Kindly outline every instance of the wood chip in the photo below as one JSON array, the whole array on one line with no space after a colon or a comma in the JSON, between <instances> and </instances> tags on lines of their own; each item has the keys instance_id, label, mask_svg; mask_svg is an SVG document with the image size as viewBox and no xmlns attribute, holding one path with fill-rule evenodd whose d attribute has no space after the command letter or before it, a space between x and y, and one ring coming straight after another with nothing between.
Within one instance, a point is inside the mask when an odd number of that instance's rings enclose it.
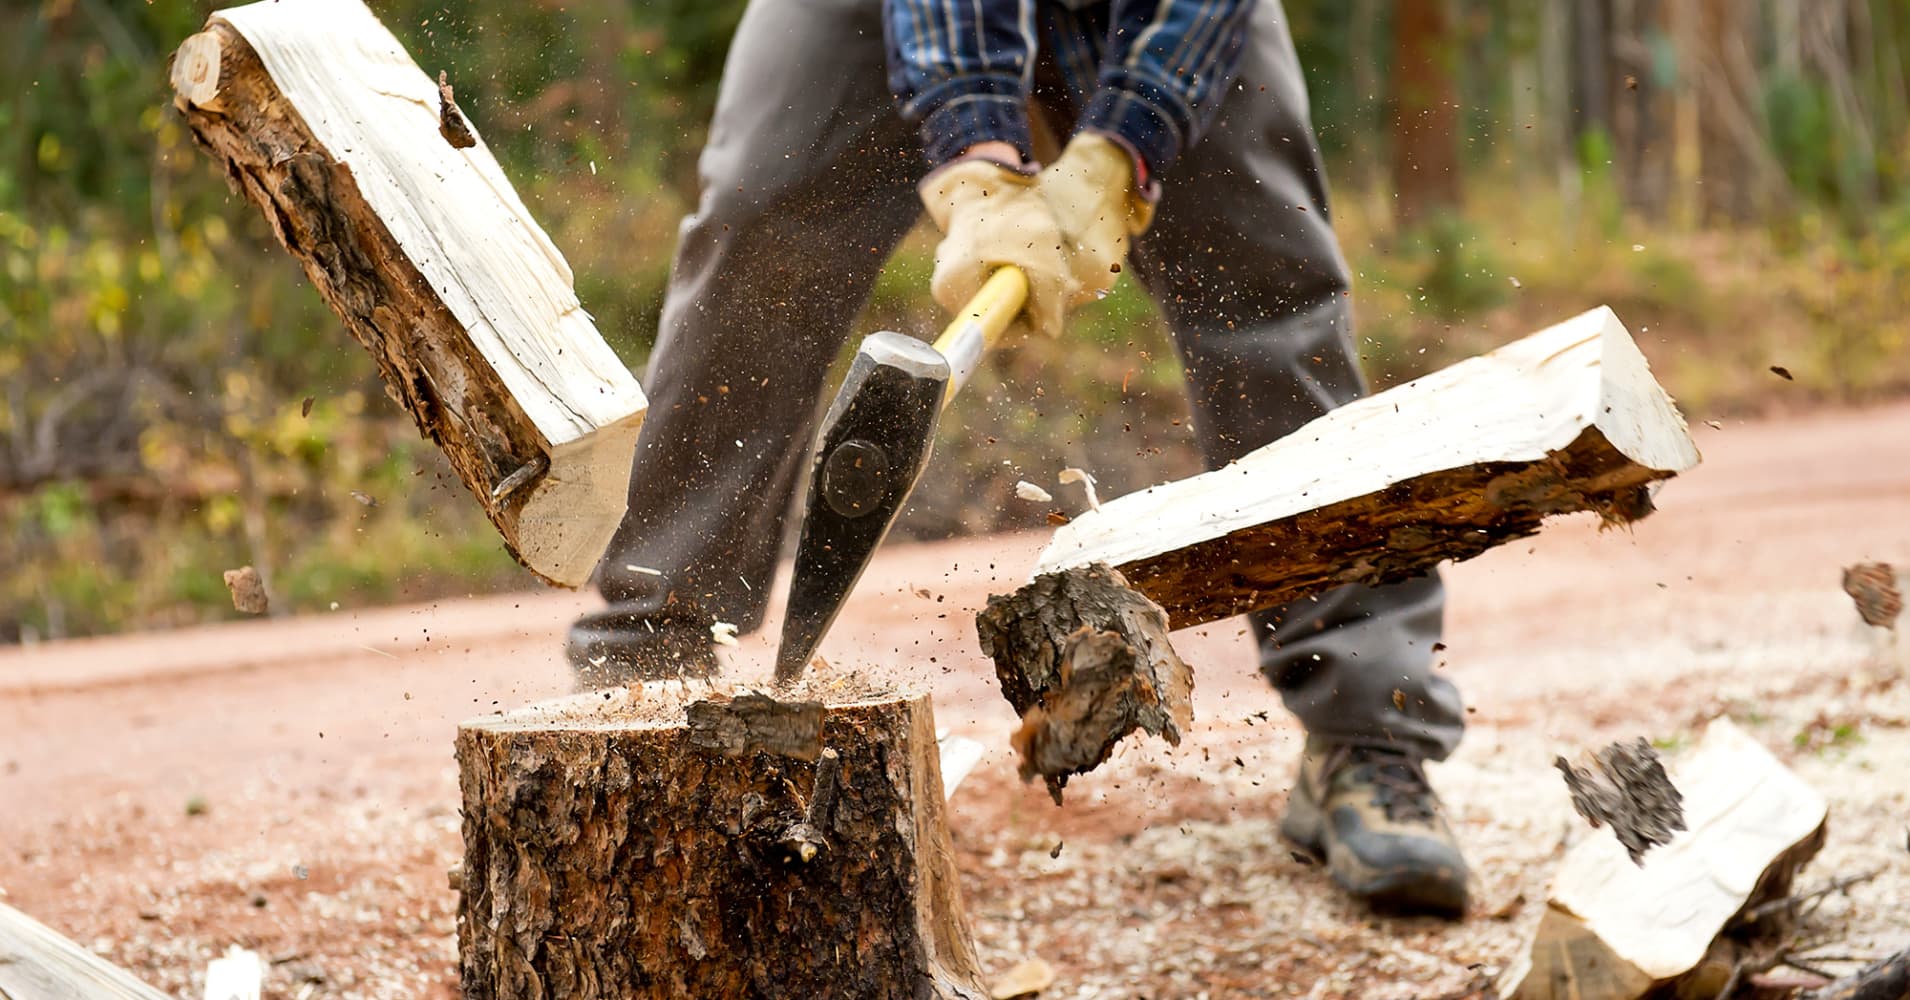
<instances>
[{"instance_id":1,"label":"wood chip","mask_svg":"<svg viewBox=\"0 0 1910 1000\"><path fill-rule=\"evenodd\" d=\"M1869 626L1895 629L1904 608L1904 597L1898 575L1891 565L1882 562L1857 564L1843 569L1842 588L1852 598L1863 621Z\"/></svg>"},{"instance_id":2,"label":"wood chip","mask_svg":"<svg viewBox=\"0 0 1910 1000\"><path fill-rule=\"evenodd\" d=\"M1092 510L1100 510L1100 504L1096 490L1096 484L1092 475L1081 469L1073 467L1063 468L1058 477L1058 482L1064 484L1080 483L1084 489L1088 506Z\"/></svg>"},{"instance_id":3,"label":"wood chip","mask_svg":"<svg viewBox=\"0 0 1910 1000\"><path fill-rule=\"evenodd\" d=\"M478 142L455 101L452 87L448 82L447 73L441 70L438 80L438 88L440 99L440 133L452 147L460 149L472 148Z\"/></svg>"},{"instance_id":4,"label":"wood chip","mask_svg":"<svg viewBox=\"0 0 1910 1000\"><path fill-rule=\"evenodd\" d=\"M733 757L760 752L813 762L821 756L824 709L819 702L784 702L759 693L744 693L731 698L714 698L691 703L686 711L691 745Z\"/></svg>"},{"instance_id":5,"label":"wood chip","mask_svg":"<svg viewBox=\"0 0 1910 1000\"><path fill-rule=\"evenodd\" d=\"M1016 483L1015 490L1016 496L1021 500L1043 503L1052 502L1053 496L1041 487L1028 481L1023 480Z\"/></svg>"},{"instance_id":6,"label":"wood chip","mask_svg":"<svg viewBox=\"0 0 1910 1000\"><path fill-rule=\"evenodd\" d=\"M1089 771L1107 759L1118 740L1138 728L1177 745L1192 721L1192 672L1168 642L1168 619L1159 606L1132 589L1118 572L1099 564L1041 576L1015 594L992 597L975 622L982 652L994 660L1002 692L1024 721L1010 739L1019 755L1022 780L1041 775L1058 805L1068 776Z\"/></svg>"},{"instance_id":7,"label":"wood chip","mask_svg":"<svg viewBox=\"0 0 1910 1000\"><path fill-rule=\"evenodd\" d=\"M1052 986L1056 977L1053 968L1040 958L1032 958L1017 964L990 985L991 1000L1010 1000L1014 998L1031 997Z\"/></svg>"},{"instance_id":8,"label":"wood chip","mask_svg":"<svg viewBox=\"0 0 1910 1000\"><path fill-rule=\"evenodd\" d=\"M262 988L263 965L257 953L235 945L229 947L225 956L211 961L207 968L205 980L205 997L209 1000L260 1000Z\"/></svg>"},{"instance_id":9,"label":"wood chip","mask_svg":"<svg viewBox=\"0 0 1910 1000\"><path fill-rule=\"evenodd\" d=\"M938 751L945 800L952 798L957 788L980 761L985 751L984 745L977 740L951 734L937 737Z\"/></svg>"},{"instance_id":10,"label":"wood chip","mask_svg":"<svg viewBox=\"0 0 1910 1000\"><path fill-rule=\"evenodd\" d=\"M223 580L230 593L235 609L246 614L263 614L268 611L269 603L261 576L253 566L246 565L237 569L224 571Z\"/></svg>"},{"instance_id":11,"label":"wood chip","mask_svg":"<svg viewBox=\"0 0 1910 1000\"><path fill-rule=\"evenodd\" d=\"M1642 864L1643 855L1653 847L1669 843L1674 833L1686 830L1682 795L1670 781L1655 750L1646 739L1641 737L1628 741L1619 741L1581 758L1579 767L1557 756L1555 766L1563 773L1575 810L1594 827L1609 825L1635 864Z\"/></svg>"}]
</instances>

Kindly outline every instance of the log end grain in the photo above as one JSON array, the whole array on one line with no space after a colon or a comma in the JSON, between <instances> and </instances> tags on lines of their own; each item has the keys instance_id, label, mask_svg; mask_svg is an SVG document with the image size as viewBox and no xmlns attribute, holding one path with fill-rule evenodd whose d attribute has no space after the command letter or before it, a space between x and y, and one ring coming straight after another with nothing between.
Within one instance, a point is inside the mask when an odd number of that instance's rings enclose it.
<instances>
[{"instance_id":1,"label":"log end grain","mask_svg":"<svg viewBox=\"0 0 1910 1000\"><path fill-rule=\"evenodd\" d=\"M176 51L169 75L182 111L187 105L211 112L221 111L219 96L223 45L219 33L208 29L188 37Z\"/></svg>"}]
</instances>

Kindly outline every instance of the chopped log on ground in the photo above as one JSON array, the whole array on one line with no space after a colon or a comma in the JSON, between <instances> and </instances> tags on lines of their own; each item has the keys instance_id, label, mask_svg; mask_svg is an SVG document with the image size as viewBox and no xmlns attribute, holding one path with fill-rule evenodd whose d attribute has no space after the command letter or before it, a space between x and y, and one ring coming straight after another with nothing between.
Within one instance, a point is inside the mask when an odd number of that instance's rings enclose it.
<instances>
[{"instance_id":1,"label":"chopped log on ground","mask_svg":"<svg viewBox=\"0 0 1910 1000\"><path fill-rule=\"evenodd\" d=\"M1683 791L1688 829L1635 865L1616 839L1588 836L1569 849L1556 875L1528 957L1502 981L1501 994L1519 1000L1629 1000L1644 996L1721 996L1759 942L1783 937L1794 915L1788 907L1763 905L1789 896L1798 871L1821 847L1826 836L1827 802L1741 729L1722 719L1712 722L1692 755L1672 768L1675 785Z\"/></svg>"},{"instance_id":2,"label":"chopped log on ground","mask_svg":"<svg viewBox=\"0 0 1910 1000\"><path fill-rule=\"evenodd\" d=\"M167 1000L165 994L141 982L67 938L9 906L0 903L0 997L39 1000Z\"/></svg>"},{"instance_id":3,"label":"chopped log on ground","mask_svg":"<svg viewBox=\"0 0 1910 1000\"><path fill-rule=\"evenodd\" d=\"M521 563L545 579L571 587L585 582L623 516L634 445L646 404L638 383L602 338L575 296L570 266L528 212L481 139L467 127L468 146L448 140L439 128L457 112L360 0L272 0L218 12L178 50L171 69L176 103L197 141L222 165L233 188L257 207L347 329L376 358L389 394L412 415L421 432L441 448Z\"/></svg>"},{"instance_id":4,"label":"chopped log on ground","mask_svg":"<svg viewBox=\"0 0 1910 1000\"><path fill-rule=\"evenodd\" d=\"M1798 1000L1903 1000L1910 997L1910 948L1879 960L1860 971L1802 995Z\"/></svg>"},{"instance_id":5,"label":"chopped log on ground","mask_svg":"<svg viewBox=\"0 0 1910 1000\"><path fill-rule=\"evenodd\" d=\"M1634 863L1642 863L1642 856L1653 847L1669 843L1674 834L1687 829L1682 806L1682 795L1669 779L1650 741L1642 737L1617 742L1581 757L1577 765L1560 756L1553 763L1562 772L1576 811L1594 827L1609 826Z\"/></svg>"},{"instance_id":6,"label":"chopped log on ground","mask_svg":"<svg viewBox=\"0 0 1910 1000\"><path fill-rule=\"evenodd\" d=\"M1610 309L1601 307L1486 354L1340 408L1221 469L1115 499L1059 528L1036 566L1036 576L1102 562L1119 570L1138 591L1163 607L1176 630L1271 606L1351 583L1380 584L1420 575L1444 560L1469 558L1505 542L1534 534L1545 517L1590 509L1621 525L1651 512L1650 484L1694 467L1700 459L1682 418L1651 374L1646 360Z\"/></svg>"},{"instance_id":7,"label":"chopped log on ground","mask_svg":"<svg viewBox=\"0 0 1910 1000\"><path fill-rule=\"evenodd\" d=\"M1192 721L1192 672L1168 642L1168 621L1161 607L1130 588L1118 572L1099 564L1044 576L1012 595L993 597L977 620L982 651L995 660L1001 688L1023 721L1011 740L1019 755L1022 780L1041 775L1058 805L1069 775L1087 772L1106 760L1119 739L1139 728L1177 745Z\"/></svg>"},{"instance_id":8,"label":"chopped log on ground","mask_svg":"<svg viewBox=\"0 0 1910 1000\"><path fill-rule=\"evenodd\" d=\"M463 995L478 1000L782 996L972 998L985 996L948 841L932 711L927 695L880 690L850 676L811 677L784 694L821 706L822 746L813 761L759 750L730 756L728 743L706 750L692 734L691 715L726 712L742 698L704 683L652 682L625 690L582 694L464 723L457 738L464 813L459 938Z\"/></svg>"}]
</instances>

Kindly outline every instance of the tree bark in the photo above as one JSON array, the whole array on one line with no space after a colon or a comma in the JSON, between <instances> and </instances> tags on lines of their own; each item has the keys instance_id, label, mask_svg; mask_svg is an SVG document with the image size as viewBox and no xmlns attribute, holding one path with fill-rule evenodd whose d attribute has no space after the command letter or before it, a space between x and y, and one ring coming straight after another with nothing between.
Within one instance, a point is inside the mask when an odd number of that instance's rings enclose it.
<instances>
[{"instance_id":1,"label":"tree bark","mask_svg":"<svg viewBox=\"0 0 1910 1000\"><path fill-rule=\"evenodd\" d=\"M1397 228L1408 229L1458 205L1461 197L1458 92L1453 70L1458 44L1446 0L1416 0L1396 6L1393 69L1393 179Z\"/></svg>"},{"instance_id":2,"label":"tree bark","mask_svg":"<svg viewBox=\"0 0 1910 1000\"><path fill-rule=\"evenodd\" d=\"M1169 643L1167 616L1160 606L1129 588L1121 575L1101 563L1043 576L1013 595L993 596L977 620L981 650L995 661L1002 690L1024 722L1011 739L1020 756L1023 781L1041 775L1058 805L1069 776L1091 770L1107 759L1117 741L1139 728L1177 745L1192 722L1192 672Z\"/></svg>"},{"instance_id":3,"label":"tree bark","mask_svg":"<svg viewBox=\"0 0 1910 1000\"><path fill-rule=\"evenodd\" d=\"M739 695L671 681L562 699L462 724L456 741L463 796L465 854L459 932L463 992L475 1000L532 998L725 997L971 998L984 996L947 837L932 711L927 695L877 693L840 680L809 678L794 694L821 709L822 744L812 761L695 736L689 718L702 717L705 733L726 728L717 717L735 711L744 730L767 719L806 719L810 707L770 712L759 695Z\"/></svg>"},{"instance_id":4,"label":"tree bark","mask_svg":"<svg viewBox=\"0 0 1910 1000\"><path fill-rule=\"evenodd\" d=\"M475 130L443 131L462 117L359 0L272 0L220 12L181 46L171 70L177 105L198 143L221 164L233 189L254 204L348 330L376 359L389 395L410 413L421 432L441 448L520 562L544 578L567 587L584 583L622 518L634 444L646 403L634 378L603 340L575 297L569 265L530 216Z\"/></svg>"}]
</instances>

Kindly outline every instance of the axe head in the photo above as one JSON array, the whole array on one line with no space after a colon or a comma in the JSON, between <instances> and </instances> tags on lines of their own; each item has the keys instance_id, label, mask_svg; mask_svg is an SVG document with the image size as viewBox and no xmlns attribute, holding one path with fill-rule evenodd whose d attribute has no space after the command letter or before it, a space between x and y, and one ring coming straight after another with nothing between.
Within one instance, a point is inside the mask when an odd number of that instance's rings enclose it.
<instances>
[{"instance_id":1,"label":"axe head","mask_svg":"<svg viewBox=\"0 0 1910 1000\"><path fill-rule=\"evenodd\" d=\"M930 345L899 333L879 332L865 338L821 427L776 663L776 681L783 685L798 678L911 493L928 461L950 373L948 361Z\"/></svg>"}]
</instances>

